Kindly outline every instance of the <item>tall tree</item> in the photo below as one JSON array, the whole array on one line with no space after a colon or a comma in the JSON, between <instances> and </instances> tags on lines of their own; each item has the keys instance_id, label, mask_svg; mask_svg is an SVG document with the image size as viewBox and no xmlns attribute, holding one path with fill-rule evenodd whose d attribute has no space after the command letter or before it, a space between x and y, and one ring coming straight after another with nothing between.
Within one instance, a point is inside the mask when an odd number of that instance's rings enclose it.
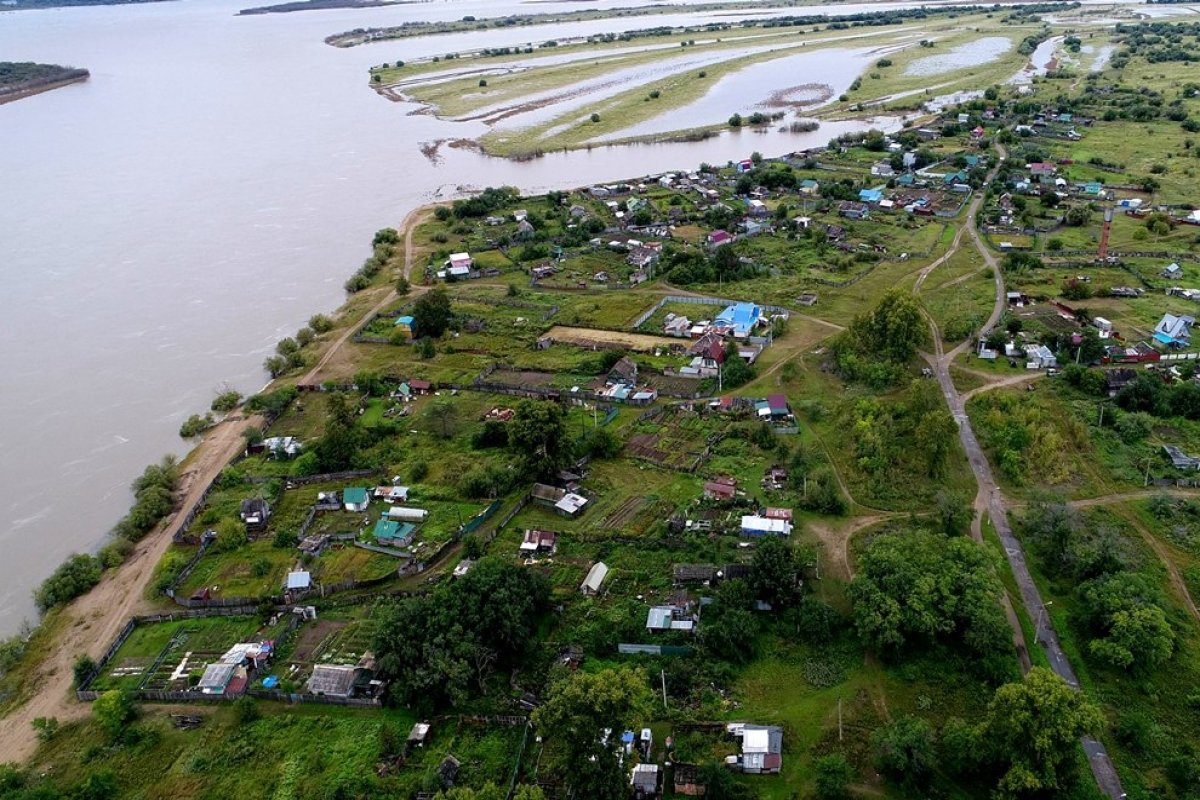
<instances>
[{"instance_id":1,"label":"tall tree","mask_svg":"<svg viewBox=\"0 0 1200 800\"><path fill-rule=\"evenodd\" d=\"M798 598L798 579L799 567L792 547L781 539L776 537L769 537L761 542L755 551L752 559L749 583L758 598L768 602L775 606L784 607L791 605Z\"/></svg>"},{"instance_id":2,"label":"tall tree","mask_svg":"<svg viewBox=\"0 0 1200 800\"><path fill-rule=\"evenodd\" d=\"M443 288L437 288L423 295L415 302L412 313L413 319L414 335L421 337L439 338L449 326L453 316L449 297Z\"/></svg>"},{"instance_id":3,"label":"tall tree","mask_svg":"<svg viewBox=\"0 0 1200 800\"><path fill-rule=\"evenodd\" d=\"M936 763L933 728L927 722L914 716L901 716L872 733L871 740L875 763L879 770L905 787L914 789L924 785L930 776Z\"/></svg>"},{"instance_id":4,"label":"tall tree","mask_svg":"<svg viewBox=\"0 0 1200 800\"><path fill-rule=\"evenodd\" d=\"M574 672L552 685L546 700L534 713L533 721L561 761L562 771L576 790L593 800L624 800L628 782L619 755L621 748L620 733L641 726L651 706L651 694L645 672L639 668L622 667L594 672Z\"/></svg>"},{"instance_id":5,"label":"tall tree","mask_svg":"<svg viewBox=\"0 0 1200 800\"><path fill-rule=\"evenodd\" d=\"M573 445L568 436L564 409L559 405L550 401L523 400L516 406L514 418L509 422L509 443L522 462L523 471L543 480L552 477L571 462L573 455Z\"/></svg>"},{"instance_id":6,"label":"tall tree","mask_svg":"<svg viewBox=\"0 0 1200 800\"><path fill-rule=\"evenodd\" d=\"M1100 731L1104 720L1098 709L1088 701L1082 693L1071 688L1062 679L1046 668L1037 667L1031 670L1021 682L1007 684L996 689L980 728L980 740L989 750L992 758L1004 770L997 787L1001 797L1017 797L1039 792L1051 792L1069 787L1075 776L1080 736Z\"/></svg>"}]
</instances>

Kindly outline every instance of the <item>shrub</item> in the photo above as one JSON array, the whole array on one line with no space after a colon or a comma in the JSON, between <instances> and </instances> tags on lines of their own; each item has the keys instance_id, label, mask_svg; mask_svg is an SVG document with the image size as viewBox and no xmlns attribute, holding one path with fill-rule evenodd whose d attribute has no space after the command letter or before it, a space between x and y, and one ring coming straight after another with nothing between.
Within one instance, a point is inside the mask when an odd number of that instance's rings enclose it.
<instances>
[{"instance_id":1,"label":"shrub","mask_svg":"<svg viewBox=\"0 0 1200 800\"><path fill-rule=\"evenodd\" d=\"M82 687L87 680L95 673L98 665L89 655L85 653L77 657L73 665L73 680L75 688Z\"/></svg>"},{"instance_id":2,"label":"shrub","mask_svg":"<svg viewBox=\"0 0 1200 800\"><path fill-rule=\"evenodd\" d=\"M322 314L317 314L310 318L308 325L315 333L320 334L330 331L334 326L334 322L329 316Z\"/></svg>"},{"instance_id":3,"label":"shrub","mask_svg":"<svg viewBox=\"0 0 1200 800\"><path fill-rule=\"evenodd\" d=\"M34 594L36 604L41 611L45 611L68 602L88 591L98 583L101 577L103 567L100 561L91 555L75 554L70 557L42 582Z\"/></svg>"},{"instance_id":4,"label":"shrub","mask_svg":"<svg viewBox=\"0 0 1200 800\"><path fill-rule=\"evenodd\" d=\"M241 401L242 397L241 393L235 390L229 390L219 393L213 400L211 406L211 410L218 413L227 413L233 410Z\"/></svg>"}]
</instances>

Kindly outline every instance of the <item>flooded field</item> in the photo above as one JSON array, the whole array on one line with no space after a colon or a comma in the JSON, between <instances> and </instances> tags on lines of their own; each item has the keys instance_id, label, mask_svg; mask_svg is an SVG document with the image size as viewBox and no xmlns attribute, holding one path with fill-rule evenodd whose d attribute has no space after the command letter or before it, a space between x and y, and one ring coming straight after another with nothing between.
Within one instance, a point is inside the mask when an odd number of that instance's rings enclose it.
<instances>
[{"instance_id":1,"label":"flooded field","mask_svg":"<svg viewBox=\"0 0 1200 800\"><path fill-rule=\"evenodd\" d=\"M948 73L993 61L1013 49L1013 42L1006 37L994 36L981 38L958 46L947 52L921 58L910 63L904 74L910 76L933 76Z\"/></svg>"}]
</instances>

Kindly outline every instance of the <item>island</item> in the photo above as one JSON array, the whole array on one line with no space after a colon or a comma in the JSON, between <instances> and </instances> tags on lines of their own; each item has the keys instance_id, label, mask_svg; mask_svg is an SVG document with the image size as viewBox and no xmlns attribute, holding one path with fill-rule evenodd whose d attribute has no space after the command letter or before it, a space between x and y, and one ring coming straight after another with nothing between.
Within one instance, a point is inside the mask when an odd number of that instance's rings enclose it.
<instances>
[{"instance_id":1,"label":"island","mask_svg":"<svg viewBox=\"0 0 1200 800\"><path fill-rule=\"evenodd\" d=\"M30 62L0 62L0 104L10 102L88 79L90 74L86 69Z\"/></svg>"}]
</instances>

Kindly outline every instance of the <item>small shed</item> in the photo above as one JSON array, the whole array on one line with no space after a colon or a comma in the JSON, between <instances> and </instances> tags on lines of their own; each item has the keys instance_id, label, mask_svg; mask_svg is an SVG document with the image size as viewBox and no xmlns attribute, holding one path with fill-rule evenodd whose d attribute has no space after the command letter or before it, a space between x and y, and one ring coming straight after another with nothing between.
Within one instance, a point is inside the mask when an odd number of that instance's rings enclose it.
<instances>
[{"instance_id":1,"label":"small shed","mask_svg":"<svg viewBox=\"0 0 1200 800\"><path fill-rule=\"evenodd\" d=\"M366 510L369 505L370 498L367 489L362 487L352 487L344 490L343 495L343 506L346 511L355 512L362 512Z\"/></svg>"},{"instance_id":2,"label":"small shed","mask_svg":"<svg viewBox=\"0 0 1200 800\"><path fill-rule=\"evenodd\" d=\"M311 573L307 571L294 571L287 574L285 587L289 591L301 591L309 589L312 586Z\"/></svg>"},{"instance_id":3,"label":"small shed","mask_svg":"<svg viewBox=\"0 0 1200 800\"><path fill-rule=\"evenodd\" d=\"M594 596L598 594L607 576L609 569L603 562L596 562L589 570L580 588L581 592L587 596Z\"/></svg>"},{"instance_id":4,"label":"small shed","mask_svg":"<svg viewBox=\"0 0 1200 800\"><path fill-rule=\"evenodd\" d=\"M306 685L307 690L310 694L346 698L350 697L353 690L356 668L352 666L327 664L319 664L314 667L313 672Z\"/></svg>"}]
</instances>

